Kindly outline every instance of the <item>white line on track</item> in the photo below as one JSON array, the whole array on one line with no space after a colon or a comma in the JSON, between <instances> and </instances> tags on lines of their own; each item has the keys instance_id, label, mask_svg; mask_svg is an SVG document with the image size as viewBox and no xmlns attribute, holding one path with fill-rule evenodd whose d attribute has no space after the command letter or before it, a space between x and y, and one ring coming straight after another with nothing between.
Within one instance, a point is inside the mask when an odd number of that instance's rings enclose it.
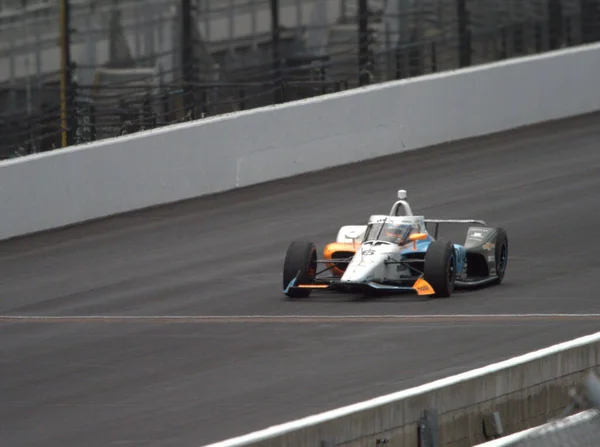
<instances>
[{"instance_id":1,"label":"white line on track","mask_svg":"<svg viewBox=\"0 0 600 447\"><path fill-rule=\"evenodd\" d=\"M506 320L510 321L529 320L600 320L600 313L572 313L550 313L546 314L533 313L529 314L433 314L407 315L197 315L187 316L183 315L163 316L100 315L62 316L47 316L39 315L35 316L21 315L0 315L0 323L17 323L22 322L33 323L37 322L56 323L122 322L171 323L274 323L364 322L426 322L495 321Z\"/></svg>"}]
</instances>

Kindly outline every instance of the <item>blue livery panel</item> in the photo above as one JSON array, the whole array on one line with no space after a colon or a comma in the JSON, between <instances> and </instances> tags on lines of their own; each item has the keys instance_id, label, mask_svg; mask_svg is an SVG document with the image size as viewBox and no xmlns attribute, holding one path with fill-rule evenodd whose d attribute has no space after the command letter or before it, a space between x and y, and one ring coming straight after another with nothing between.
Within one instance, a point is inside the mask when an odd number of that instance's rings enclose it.
<instances>
[{"instance_id":1,"label":"blue livery panel","mask_svg":"<svg viewBox=\"0 0 600 447\"><path fill-rule=\"evenodd\" d=\"M459 244L453 244L456 253L456 257L455 264L456 273L459 274L463 271L466 261L466 256L467 252L464 246ZM412 244L405 249L400 253L403 255L413 253L426 253L429 246L434 240L430 235L427 239L418 241L416 243L416 249L414 249Z\"/></svg>"}]
</instances>

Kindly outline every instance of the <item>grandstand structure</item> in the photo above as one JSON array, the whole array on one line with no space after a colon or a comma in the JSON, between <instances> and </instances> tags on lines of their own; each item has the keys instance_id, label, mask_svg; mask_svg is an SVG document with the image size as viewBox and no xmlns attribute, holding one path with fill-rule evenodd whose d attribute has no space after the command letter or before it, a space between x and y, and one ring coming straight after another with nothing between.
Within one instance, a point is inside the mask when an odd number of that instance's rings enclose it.
<instances>
[{"instance_id":1,"label":"grandstand structure","mask_svg":"<svg viewBox=\"0 0 600 447\"><path fill-rule=\"evenodd\" d=\"M69 51L72 64L72 81L61 90L61 0L0 0L0 156L6 158L64 147L63 133L68 132L74 145L172 123L303 98L379 82L410 77L600 40L598 33L600 0L189 0L189 11L184 0L69 0ZM61 121L61 103L69 99L68 121ZM186 23L191 24L187 34L182 33Z\"/></svg>"}]
</instances>

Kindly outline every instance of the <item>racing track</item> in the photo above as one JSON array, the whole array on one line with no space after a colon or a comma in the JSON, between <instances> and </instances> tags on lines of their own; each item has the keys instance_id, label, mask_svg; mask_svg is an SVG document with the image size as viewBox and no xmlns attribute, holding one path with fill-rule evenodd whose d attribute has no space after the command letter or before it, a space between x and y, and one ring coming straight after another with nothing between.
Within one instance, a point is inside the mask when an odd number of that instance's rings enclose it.
<instances>
[{"instance_id":1,"label":"racing track","mask_svg":"<svg viewBox=\"0 0 600 447\"><path fill-rule=\"evenodd\" d=\"M0 316L78 316L335 315L600 313L598 237L600 222L600 114L457 144L452 144L237 191L0 244ZM121 445L195 446L429 381L599 330L599 318L508 318L396 320L282 319L239 320L195 318L186 320L66 319L0 321L0 440L8 446ZM510 244L510 262L505 284L500 287L456 295L452 299L387 298L369 302L324 296L305 301L284 301L280 293L282 258L292 238L313 238L320 248L345 223L363 223L369 214L388 211L398 188L407 188L413 209L430 217L475 217L507 228Z\"/></svg>"}]
</instances>

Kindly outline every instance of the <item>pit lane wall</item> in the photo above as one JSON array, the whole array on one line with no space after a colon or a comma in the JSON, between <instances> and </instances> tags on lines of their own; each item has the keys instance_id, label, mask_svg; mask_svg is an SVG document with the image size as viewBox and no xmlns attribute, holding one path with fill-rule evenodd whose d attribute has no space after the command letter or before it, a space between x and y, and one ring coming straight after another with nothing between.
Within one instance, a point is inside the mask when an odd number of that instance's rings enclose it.
<instances>
[{"instance_id":1,"label":"pit lane wall","mask_svg":"<svg viewBox=\"0 0 600 447\"><path fill-rule=\"evenodd\" d=\"M438 381L309 417L213 444L207 447L281 447L336 446L353 447L378 445L412 447L424 446L447 447L468 447L485 442L492 432L483 420L498 411L504 436L544 424L550 419L561 415L570 402L569 387L580 387L589 372L600 365L600 332L593 334ZM419 425L427 409L437 412L437 440L419 444ZM499 439L496 444L503 445Z\"/></svg>"},{"instance_id":2,"label":"pit lane wall","mask_svg":"<svg viewBox=\"0 0 600 447\"><path fill-rule=\"evenodd\" d=\"M540 122L600 110L600 89L598 83L600 68L600 45L596 44L450 72L383 84L297 102L210 118L7 161L0 163L0 240L152 206L173 202L344 164L461 139L493 133Z\"/></svg>"}]
</instances>

